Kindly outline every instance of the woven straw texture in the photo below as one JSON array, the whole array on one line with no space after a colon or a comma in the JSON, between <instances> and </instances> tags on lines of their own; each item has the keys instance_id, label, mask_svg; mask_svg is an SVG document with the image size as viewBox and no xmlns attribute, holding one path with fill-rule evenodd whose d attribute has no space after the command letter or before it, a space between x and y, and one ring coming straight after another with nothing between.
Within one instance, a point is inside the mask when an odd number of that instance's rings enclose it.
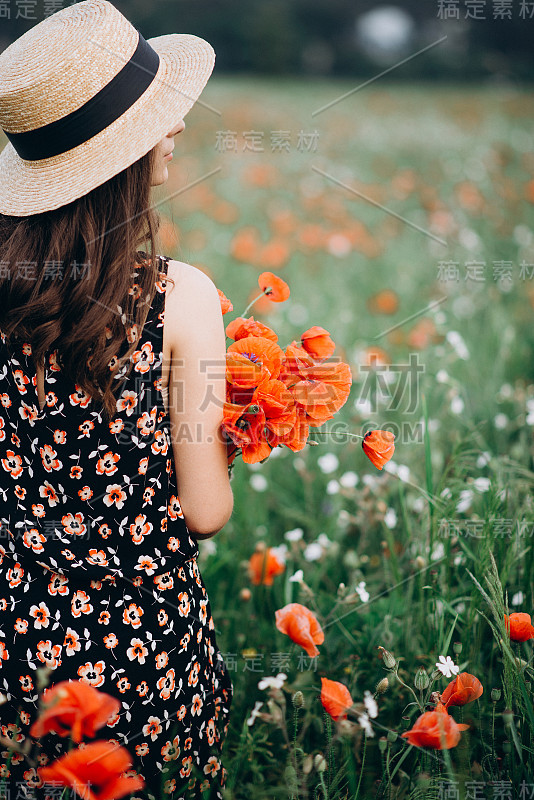
<instances>
[{"instance_id":1,"label":"woven straw texture","mask_svg":"<svg viewBox=\"0 0 534 800\"><path fill-rule=\"evenodd\" d=\"M201 38L190 34L169 34L146 40L160 56L159 69L151 84L134 104L118 119L92 138L76 147L52 157L36 161L22 160L9 141L0 154L0 213L17 216L25 216L57 208L84 195L132 164L152 149L192 107L200 95L213 69L216 54L210 44ZM9 132L22 132L40 127L67 115L85 103L107 84L133 55L138 43L138 30L107 0L84 0L77 4L60 10L30 29L0 54L0 127Z\"/></svg>"}]
</instances>

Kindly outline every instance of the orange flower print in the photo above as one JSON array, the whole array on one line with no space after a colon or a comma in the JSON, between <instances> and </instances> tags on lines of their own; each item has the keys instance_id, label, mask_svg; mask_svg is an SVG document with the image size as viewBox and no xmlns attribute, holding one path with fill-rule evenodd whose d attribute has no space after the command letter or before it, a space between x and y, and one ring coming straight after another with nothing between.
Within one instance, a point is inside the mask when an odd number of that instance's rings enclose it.
<instances>
[{"instance_id":1,"label":"orange flower print","mask_svg":"<svg viewBox=\"0 0 534 800\"><path fill-rule=\"evenodd\" d=\"M454 719L448 714L447 710L443 704L438 703L435 710L426 712L419 717L411 729L400 736L408 739L410 744L431 749L450 749L456 746L460 739L461 731L468 729L469 725L456 723Z\"/></svg>"},{"instance_id":2,"label":"orange flower print","mask_svg":"<svg viewBox=\"0 0 534 800\"><path fill-rule=\"evenodd\" d=\"M266 550L254 552L250 558L248 568L251 582L256 585L262 583L266 585L272 585L274 576L284 573L285 567L285 562L280 556L278 552L275 548L267 548Z\"/></svg>"},{"instance_id":3,"label":"orange flower print","mask_svg":"<svg viewBox=\"0 0 534 800\"><path fill-rule=\"evenodd\" d=\"M37 658L46 666L54 669L61 664L61 660L60 656L61 652L61 645L56 645L52 646L51 640L37 642Z\"/></svg>"},{"instance_id":4,"label":"orange flower print","mask_svg":"<svg viewBox=\"0 0 534 800\"><path fill-rule=\"evenodd\" d=\"M135 371L144 374L149 371L155 360L155 356L151 342L145 342L140 350L135 351L132 355L131 358L135 366L134 367Z\"/></svg>"},{"instance_id":5,"label":"orange flower print","mask_svg":"<svg viewBox=\"0 0 534 800\"><path fill-rule=\"evenodd\" d=\"M191 756L187 756L182 759L182 767L180 770L180 775L184 778L189 776L192 770L192 762L193 760Z\"/></svg>"},{"instance_id":6,"label":"orange flower print","mask_svg":"<svg viewBox=\"0 0 534 800\"><path fill-rule=\"evenodd\" d=\"M9 657L9 653L4 643L0 641L0 665L2 660L7 660Z\"/></svg>"},{"instance_id":7,"label":"orange flower print","mask_svg":"<svg viewBox=\"0 0 534 800\"><path fill-rule=\"evenodd\" d=\"M74 655L81 650L81 644L79 640L80 637L76 631L69 627L67 628L64 639L63 646L65 649L67 656L71 656Z\"/></svg>"},{"instance_id":8,"label":"orange flower print","mask_svg":"<svg viewBox=\"0 0 534 800\"><path fill-rule=\"evenodd\" d=\"M137 659L140 664L145 664L145 659L148 654L148 650L140 639L133 637L130 642L131 647L127 649L127 654L129 659L132 660Z\"/></svg>"},{"instance_id":9,"label":"orange flower print","mask_svg":"<svg viewBox=\"0 0 534 800\"><path fill-rule=\"evenodd\" d=\"M50 618L50 612L48 608L42 600L39 606L32 605L29 612L30 616L34 618L34 627L37 629L45 628L49 626Z\"/></svg>"},{"instance_id":10,"label":"orange flower print","mask_svg":"<svg viewBox=\"0 0 534 800\"><path fill-rule=\"evenodd\" d=\"M362 446L365 453L371 461L378 469L382 470L384 465L392 458L395 449L394 442L394 435L391 431L374 430L366 433L362 442Z\"/></svg>"},{"instance_id":11,"label":"orange flower print","mask_svg":"<svg viewBox=\"0 0 534 800\"><path fill-rule=\"evenodd\" d=\"M166 667L168 663L168 655L166 651L162 651L161 653L156 654L155 660L157 669L162 669Z\"/></svg>"},{"instance_id":12,"label":"orange flower print","mask_svg":"<svg viewBox=\"0 0 534 800\"><path fill-rule=\"evenodd\" d=\"M51 596L59 595L63 596L68 594L68 582L66 576L58 573L52 576L48 585L48 591Z\"/></svg>"},{"instance_id":13,"label":"orange flower print","mask_svg":"<svg viewBox=\"0 0 534 800\"><path fill-rule=\"evenodd\" d=\"M43 552L44 550L43 544L46 540L45 536L39 532L36 528L32 528L24 531L23 536L23 540L24 546L28 548L33 550L33 552L38 553Z\"/></svg>"},{"instance_id":14,"label":"orange flower print","mask_svg":"<svg viewBox=\"0 0 534 800\"><path fill-rule=\"evenodd\" d=\"M136 570L144 570L147 575L152 575L157 567L157 565L150 556L144 555L138 557L138 563L135 567Z\"/></svg>"},{"instance_id":15,"label":"orange flower print","mask_svg":"<svg viewBox=\"0 0 534 800\"><path fill-rule=\"evenodd\" d=\"M131 624L133 628L140 627L141 623L140 616L142 616L144 612L142 608L134 603L130 603L128 607L123 611L123 622L127 624Z\"/></svg>"},{"instance_id":16,"label":"orange flower print","mask_svg":"<svg viewBox=\"0 0 534 800\"><path fill-rule=\"evenodd\" d=\"M531 617L529 614L522 612L515 612L508 616L504 615L506 629L509 633L511 641L524 642L534 638L534 627L532 626Z\"/></svg>"},{"instance_id":17,"label":"orange flower print","mask_svg":"<svg viewBox=\"0 0 534 800\"><path fill-rule=\"evenodd\" d=\"M71 610L74 617L78 617L82 614L89 614L93 612L93 607L89 600L90 598L84 590L77 590L74 594L71 600Z\"/></svg>"},{"instance_id":18,"label":"orange flower print","mask_svg":"<svg viewBox=\"0 0 534 800\"><path fill-rule=\"evenodd\" d=\"M138 514L133 523L129 526L130 534L135 545L136 544L140 544L144 541L144 537L148 535L153 529L153 524L147 521L147 518L145 514Z\"/></svg>"},{"instance_id":19,"label":"orange flower print","mask_svg":"<svg viewBox=\"0 0 534 800\"><path fill-rule=\"evenodd\" d=\"M115 504L117 509L122 509L127 496L119 484L108 484L106 489L107 494L103 497L103 502L109 507Z\"/></svg>"},{"instance_id":20,"label":"orange flower print","mask_svg":"<svg viewBox=\"0 0 534 800\"><path fill-rule=\"evenodd\" d=\"M120 459L119 455L110 451L98 459L96 465L96 474L101 475L114 475L118 470L117 463Z\"/></svg>"},{"instance_id":21,"label":"orange flower print","mask_svg":"<svg viewBox=\"0 0 534 800\"><path fill-rule=\"evenodd\" d=\"M142 436L152 436L156 428L157 420L157 407L154 407L150 412L146 411L141 415L139 417L137 421L137 426L139 429Z\"/></svg>"},{"instance_id":22,"label":"orange flower print","mask_svg":"<svg viewBox=\"0 0 534 800\"><path fill-rule=\"evenodd\" d=\"M124 676L117 680L116 685L120 693L125 693L131 686L126 676Z\"/></svg>"},{"instance_id":23,"label":"orange flower print","mask_svg":"<svg viewBox=\"0 0 534 800\"><path fill-rule=\"evenodd\" d=\"M262 272L258 278L258 283L259 287L272 302L282 302L288 299L290 295L290 290L288 284L280 278L271 272L265 271L267 272Z\"/></svg>"},{"instance_id":24,"label":"orange flower print","mask_svg":"<svg viewBox=\"0 0 534 800\"><path fill-rule=\"evenodd\" d=\"M153 742L162 731L161 720L156 716L149 716L147 723L143 726L142 731L145 736L150 736Z\"/></svg>"},{"instance_id":25,"label":"orange flower print","mask_svg":"<svg viewBox=\"0 0 534 800\"><path fill-rule=\"evenodd\" d=\"M80 679L85 681L96 688L104 683L104 675L102 674L105 668L105 662L101 660L96 662L94 665L90 662L86 662L86 664L79 667L77 673L80 677Z\"/></svg>"},{"instance_id":26,"label":"orange flower print","mask_svg":"<svg viewBox=\"0 0 534 800\"><path fill-rule=\"evenodd\" d=\"M19 562L16 562L13 567L9 567L7 571L7 580L8 578L10 588L14 588L20 584L22 580L24 574L24 570Z\"/></svg>"},{"instance_id":27,"label":"orange flower print","mask_svg":"<svg viewBox=\"0 0 534 800\"><path fill-rule=\"evenodd\" d=\"M171 694L174 690L175 686L175 673L174 669L169 669L164 676L159 679L156 684L158 689L160 690L159 695L161 698L166 700L170 698Z\"/></svg>"},{"instance_id":28,"label":"orange flower print","mask_svg":"<svg viewBox=\"0 0 534 800\"><path fill-rule=\"evenodd\" d=\"M483 687L480 681L474 676L466 672L457 675L453 681L452 680L441 695L441 701L447 709L450 706L462 706L479 698L483 692Z\"/></svg>"},{"instance_id":29,"label":"orange flower print","mask_svg":"<svg viewBox=\"0 0 534 800\"><path fill-rule=\"evenodd\" d=\"M104 636L103 639L105 645L107 649L112 649L118 645L118 639L115 633L111 633Z\"/></svg>"},{"instance_id":30,"label":"orange flower print","mask_svg":"<svg viewBox=\"0 0 534 800\"><path fill-rule=\"evenodd\" d=\"M28 674L24 676L20 676L19 680L21 684L21 689L25 692L29 692L33 691L34 687L32 679Z\"/></svg>"},{"instance_id":31,"label":"orange flower print","mask_svg":"<svg viewBox=\"0 0 534 800\"><path fill-rule=\"evenodd\" d=\"M221 765L219 760L214 756L210 756L207 762L203 767L204 773L208 774L214 777L220 769Z\"/></svg>"},{"instance_id":32,"label":"orange flower print","mask_svg":"<svg viewBox=\"0 0 534 800\"><path fill-rule=\"evenodd\" d=\"M49 444L45 444L45 446L38 449L41 454L41 458L43 465L47 472L51 472L63 468L63 462L57 458L57 452Z\"/></svg>"},{"instance_id":33,"label":"orange flower print","mask_svg":"<svg viewBox=\"0 0 534 800\"><path fill-rule=\"evenodd\" d=\"M179 756L180 752L179 738L177 735L172 742L168 740L165 744L161 749L161 755L163 756L163 760L167 762L175 759Z\"/></svg>"},{"instance_id":34,"label":"orange flower print","mask_svg":"<svg viewBox=\"0 0 534 800\"><path fill-rule=\"evenodd\" d=\"M190 604L189 597L187 592L180 592L178 595L178 600L179 604L178 609L181 616L187 616L190 612Z\"/></svg>"},{"instance_id":35,"label":"orange flower print","mask_svg":"<svg viewBox=\"0 0 534 800\"><path fill-rule=\"evenodd\" d=\"M80 511L75 514L70 513L63 516L61 520L65 530L65 533L69 535L84 535L87 529L85 524L83 522L84 516Z\"/></svg>"},{"instance_id":36,"label":"orange flower print","mask_svg":"<svg viewBox=\"0 0 534 800\"><path fill-rule=\"evenodd\" d=\"M28 624L29 626L28 620L24 620L20 618L17 618L16 622L14 624L15 629L18 633L23 634L27 633L28 629Z\"/></svg>"},{"instance_id":37,"label":"orange flower print","mask_svg":"<svg viewBox=\"0 0 534 800\"><path fill-rule=\"evenodd\" d=\"M200 715L203 707L203 701L200 694L195 694L192 701L191 708L191 713L194 717L194 715Z\"/></svg>"},{"instance_id":38,"label":"orange flower print","mask_svg":"<svg viewBox=\"0 0 534 800\"><path fill-rule=\"evenodd\" d=\"M346 710L353 705L353 700L347 687L342 683L321 677L321 702L326 711L335 720L347 718Z\"/></svg>"},{"instance_id":39,"label":"orange flower print","mask_svg":"<svg viewBox=\"0 0 534 800\"><path fill-rule=\"evenodd\" d=\"M319 651L316 645L324 643L324 633L315 615L306 607L298 603L291 603L275 611L277 629L288 636L293 641L302 647L310 657L314 657L318 655Z\"/></svg>"},{"instance_id":40,"label":"orange flower print","mask_svg":"<svg viewBox=\"0 0 534 800\"><path fill-rule=\"evenodd\" d=\"M24 373L21 369L13 370L13 376L15 384L21 395L22 394L26 394L26 386L30 381L28 377Z\"/></svg>"},{"instance_id":41,"label":"orange flower print","mask_svg":"<svg viewBox=\"0 0 534 800\"><path fill-rule=\"evenodd\" d=\"M22 458L11 450L6 450L6 458L2 458L1 461L3 467L6 472L9 472L12 478L18 478L21 474L23 470L22 465Z\"/></svg>"}]
</instances>

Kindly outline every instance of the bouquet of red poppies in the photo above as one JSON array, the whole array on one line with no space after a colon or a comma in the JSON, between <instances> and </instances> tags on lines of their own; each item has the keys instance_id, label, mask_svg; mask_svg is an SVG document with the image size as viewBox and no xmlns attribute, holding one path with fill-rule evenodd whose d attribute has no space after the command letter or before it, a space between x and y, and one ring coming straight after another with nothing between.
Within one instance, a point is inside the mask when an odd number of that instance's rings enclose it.
<instances>
[{"instance_id":1,"label":"bouquet of red poppies","mask_svg":"<svg viewBox=\"0 0 534 800\"><path fill-rule=\"evenodd\" d=\"M289 284L270 272L264 272L257 278L261 293L247 307L242 314L227 325L225 334L233 341L226 350L226 397L221 428L227 442L229 470L231 474L235 457L240 454L246 463L262 462L268 458L273 448L284 445L294 451L302 450L308 441L310 430L333 418L348 398L352 382L352 375L348 363L331 359L336 346L326 329L314 325L283 349L279 346L277 333L268 326L245 315L255 302L265 295L273 302L284 302L290 294ZM393 433L385 431L372 431L362 437L364 450L379 469L393 456ZM231 301L218 289L223 315L234 309Z\"/></svg>"}]
</instances>

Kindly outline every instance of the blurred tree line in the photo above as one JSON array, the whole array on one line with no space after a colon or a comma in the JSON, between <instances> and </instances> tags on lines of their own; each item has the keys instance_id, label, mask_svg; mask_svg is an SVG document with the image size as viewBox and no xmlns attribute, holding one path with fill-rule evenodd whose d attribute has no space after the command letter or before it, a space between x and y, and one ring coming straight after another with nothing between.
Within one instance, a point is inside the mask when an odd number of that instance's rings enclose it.
<instances>
[{"instance_id":1,"label":"blurred tree line","mask_svg":"<svg viewBox=\"0 0 534 800\"><path fill-rule=\"evenodd\" d=\"M114 4L147 38L173 32L193 33L208 40L217 52L216 71L222 73L304 74L370 77L445 36L446 40L413 58L391 73L391 80L414 80L439 79L459 81L495 78L511 81L529 81L534 75L533 39L534 29L534 3L523 0L454 0L447 2L440 0L401 0L379 3L374 0L195 0L158 0L149 4L144 0L118 0ZM0 51L44 17L44 0L34 0L34 18L15 17L26 0L0 0L10 14L0 10ZM395 15L375 20L372 29L375 42L397 36L397 46L388 51L373 45L373 38L364 46L359 35L362 22L378 10L404 15L411 27L411 33L402 46L398 39L402 32L398 27L395 35ZM501 18L495 18L499 8L508 8ZM469 13L484 18L468 19Z\"/></svg>"}]
</instances>

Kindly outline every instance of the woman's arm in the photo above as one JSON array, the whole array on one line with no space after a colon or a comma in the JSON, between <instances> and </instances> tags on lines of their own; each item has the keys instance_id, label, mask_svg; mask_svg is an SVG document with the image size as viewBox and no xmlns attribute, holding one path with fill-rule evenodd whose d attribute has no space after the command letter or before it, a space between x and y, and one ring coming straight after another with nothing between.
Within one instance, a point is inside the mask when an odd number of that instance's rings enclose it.
<instances>
[{"instance_id":1,"label":"woman's arm","mask_svg":"<svg viewBox=\"0 0 534 800\"><path fill-rule=\"evenodd\" d=\"M230 518L233 508L233 495L228 474L227 447L220 432L226 393L225 364L226 347L225 333L219 296L213 281L202 271L186 263L170 260L167 273L176 283L167 282L165 325L171 351L171 363L169 377L169 404L170 430L174 456L179 499L188 529L196 538L207 538L216 534Z\"/></svg>"}]
</instances>

